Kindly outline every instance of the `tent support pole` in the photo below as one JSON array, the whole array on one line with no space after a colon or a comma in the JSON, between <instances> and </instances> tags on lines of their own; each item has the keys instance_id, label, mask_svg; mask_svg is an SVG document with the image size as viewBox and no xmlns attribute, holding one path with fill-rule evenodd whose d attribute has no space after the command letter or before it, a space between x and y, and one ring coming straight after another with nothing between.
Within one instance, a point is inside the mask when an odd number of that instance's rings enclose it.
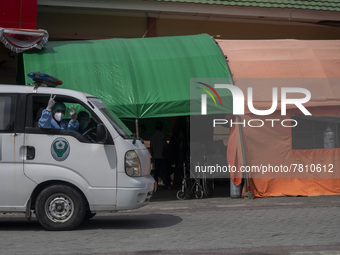
<instances>
[{"instance_id":1,"label":"tent support pole","mask_svg":"<svg viewBox=\"0 0 340 255\"><path fill-rule=\"evenodd\" d=\"M136 138L139 139L139 128L138 121L139 121L137 117L135 120L135 126L136 134Z\"/></svg>"},{"instance_id":2,"label":"tent support pole","mask_svg":"<svg viewBox=\"0 0 340 255\"><path fill-rule=\"evenodd\" d=\"M249 177L247 172L245 172L243 173L243 177L245 180L245 191L243 195L245 197L247 197L251 199L253 198L253 195L251 191L250 192ZM244 145L243 132L241 125L239 125L240 140L241 144L242 154L244 166L247 166L247 163L246 158ZM238 121L241 122L241 117L238 115L237 114Z\"/></svg>"}]
</instances>

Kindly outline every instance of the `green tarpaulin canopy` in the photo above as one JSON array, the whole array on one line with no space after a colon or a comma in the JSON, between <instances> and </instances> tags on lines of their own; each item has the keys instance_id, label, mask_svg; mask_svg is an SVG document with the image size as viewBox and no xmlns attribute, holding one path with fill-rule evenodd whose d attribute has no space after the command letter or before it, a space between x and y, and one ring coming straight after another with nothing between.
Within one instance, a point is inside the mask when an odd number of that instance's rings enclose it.
<instances>
[{"instance_id":1,"label":"green tarpaulin canopy","mask_svg":"<svg viewBox=\"0 0 340 255\"><path fill-rule=\"evenodd\" d=\"M33 81L25 75L31 72L41 72L50 74L62 80L64 84L60 87L86 92L99 98L121 118L146 118L190 115L190 78L230 78L230 73L223 55L215 41L207 34L202 35L150 38L130 39L116 39L73 41L60 41L50 42L40 51L27 52L23 54L25 79L26 85ZM231 105L223 110L231 113Z\"/></svg>"}]
</instances>

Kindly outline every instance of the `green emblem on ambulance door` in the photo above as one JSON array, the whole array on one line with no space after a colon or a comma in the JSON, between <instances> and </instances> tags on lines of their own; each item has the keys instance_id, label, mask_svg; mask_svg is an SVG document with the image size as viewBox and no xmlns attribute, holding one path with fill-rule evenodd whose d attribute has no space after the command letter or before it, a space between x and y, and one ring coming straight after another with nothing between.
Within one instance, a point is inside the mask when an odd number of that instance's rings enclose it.
<instances>
[{"instance_id":1,"label":"green emblem on ambulance door","mask_svg":"<svg viewBox=\"0 0 340 255\"><path fill-rule=\"evenodd\" d=\"M63 161L69 156L70 150L70 146L67 140L63 138L58 138L54 140L51 146L51 153L53 158L58 161Z\"/></svg>"}]
</instances>

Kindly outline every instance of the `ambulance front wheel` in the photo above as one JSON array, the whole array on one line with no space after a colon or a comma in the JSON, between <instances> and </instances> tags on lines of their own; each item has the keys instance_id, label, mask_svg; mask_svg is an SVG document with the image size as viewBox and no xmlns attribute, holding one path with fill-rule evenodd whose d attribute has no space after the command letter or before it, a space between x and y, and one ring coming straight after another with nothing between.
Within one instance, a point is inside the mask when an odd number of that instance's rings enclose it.
<instances>
[{"instance_id":1,"label":"ambulance front wheel","mask_svg":"<svg viewBox=\"0 0 340 255\"><path fill-rule=\"evenodd\" d=\"M52 230L69 230L73 229L77 227L81 224L84 219L86 212L86 204L84 198L81 193L77 190L71 187L64 185L54 185L48 187L41 191L37 198L35 205L35 210L36 216L39 222L45 229Z\"/></svg>"}]
</instances>

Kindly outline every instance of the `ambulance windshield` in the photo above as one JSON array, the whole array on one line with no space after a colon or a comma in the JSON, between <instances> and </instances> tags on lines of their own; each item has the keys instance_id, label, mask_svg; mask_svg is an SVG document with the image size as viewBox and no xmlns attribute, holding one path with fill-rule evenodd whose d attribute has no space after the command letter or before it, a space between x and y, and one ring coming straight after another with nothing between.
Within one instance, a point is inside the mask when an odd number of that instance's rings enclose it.
<instances>
[{"instance_id":1,"label":"ambulance windshield","mask_svg":"<svg viewBox=\"0 0 340 255\"><path fill-rule=\"evenodd\" d=\"M107 107L102 101L97 98L88 98L88 100L100 110L110 122L121 136L124 138L131 138L132 133L131 132L119 118L108 108Z\"/></svg>"}]
</instances>

